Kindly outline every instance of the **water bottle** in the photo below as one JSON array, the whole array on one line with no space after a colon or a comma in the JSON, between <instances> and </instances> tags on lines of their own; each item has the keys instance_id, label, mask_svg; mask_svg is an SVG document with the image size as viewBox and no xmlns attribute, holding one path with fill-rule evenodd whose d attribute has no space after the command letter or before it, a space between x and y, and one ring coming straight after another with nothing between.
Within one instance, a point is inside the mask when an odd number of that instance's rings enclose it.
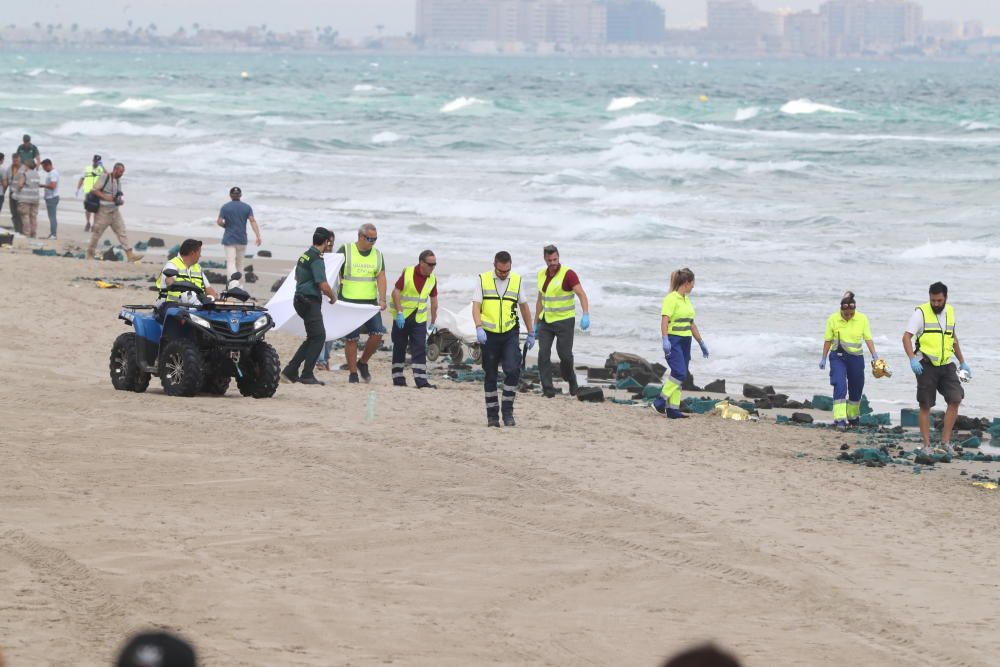
<instances>
[{"instance_id":1,"label":"water bottle","mask_svg":"<svg viewBox=\"0 0 1000 667\"><path fill-rule=\"evenodd\" d=\"M365 422L369 423L374 422L376 405L376 394L375 390L370 390L368 394L367 405L366 409Z\"/></svg>"}]
</instances>

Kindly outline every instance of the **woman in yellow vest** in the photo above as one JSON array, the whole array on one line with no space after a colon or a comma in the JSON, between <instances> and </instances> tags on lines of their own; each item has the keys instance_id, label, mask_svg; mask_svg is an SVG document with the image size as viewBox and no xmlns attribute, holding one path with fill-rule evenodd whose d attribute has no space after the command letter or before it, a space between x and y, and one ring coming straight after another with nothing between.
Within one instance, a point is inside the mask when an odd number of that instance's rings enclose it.
<instances>
[{"instance_id":1,"label":"woman in yellow vest","mask_svg":"<svg viewBox=\"0 0 1000 667\"><path fill-rule=\"evenodd\" d=\"M848 426L857 427L860 423L860 404L865 382L865 369L863 343L868 347L873 361L879 358L874 345L868 318L857 310L854 292L848 291L842 297L839 312L831 314L827 320L822 355L818 368L825 369L828 358L830 365L830 383L833 387L833 412L835 426L842 429Z\"/></svg>"},{"instance_id":2,"label":"woman in yellow vest","mask_svg":"<svg viewBox=\"0 0 1000 667\"><path fill-rule=\"evenodd\" d=\"M661 390L661 394L653 402L654 409L672 419L683 418L687 416L680 411L681 393L681 385L686 377L691 356L691 344L692 338L697 341L705 358L709 358L709 351L695 322L695 311L689 296L694 287L695 281L694 273L688 268L683 268L671 273L671 291L663 300L661 311L661 324L662 346L670 372Z\"/></svg>"}]
</instances>

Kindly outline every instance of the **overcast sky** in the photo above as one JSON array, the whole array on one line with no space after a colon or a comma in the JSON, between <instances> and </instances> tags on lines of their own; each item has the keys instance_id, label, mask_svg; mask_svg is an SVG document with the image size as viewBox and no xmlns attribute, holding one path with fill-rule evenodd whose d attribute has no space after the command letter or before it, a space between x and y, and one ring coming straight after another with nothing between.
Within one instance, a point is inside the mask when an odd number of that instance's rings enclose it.
<instances>
[{"instance_id":1,"label":"overcast sky","mask_svg":"<svg viewBox=\"0 0 1000 667\"><path fill-rule=\"evenodd\" d=\"M354 38L376 34L375 25L384 24L385 34L404 34L414 29L415 0L246 0L101 0L94 2L75 0L48 0L44 2L3 2L0 19L3 24L58 23L69 24L74 22L86 27L125 26L129 18L137 25L156 23L161 33L197 22L203 27L220 28L241 28L251 25L267 24L269 28L282 30L330 25L345 36ZM1000 0L922 0L926 18L960 21L975 18L982 19L988 28L1000 29ZM657 0L667 10L667 23L672 26L694 26L705 23L705 0ZM822 0L755 0L761 9L816 9Z\"/></svg>"}]
</instances>

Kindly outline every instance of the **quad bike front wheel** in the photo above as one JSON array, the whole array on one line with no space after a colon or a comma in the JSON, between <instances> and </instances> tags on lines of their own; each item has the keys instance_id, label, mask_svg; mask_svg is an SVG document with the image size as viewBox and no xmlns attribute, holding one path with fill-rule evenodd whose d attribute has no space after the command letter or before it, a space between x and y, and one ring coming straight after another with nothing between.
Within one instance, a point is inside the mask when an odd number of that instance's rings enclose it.
<instances>
[{"instance_id":1,"label":"quad bike front wheel","mask_svg":"<svg viewBox=\"0 0 1000 667\"><path fill-rule=\"evenodd\" d=\"M269 398L273 396L279 384L281 367L278 354L274 347L267 343L262 341L255 344L248 354L244 356L240 363L240 369L243 375L237 377L237 385L241 394L248 397L259 398Z\"/></svg>"},{"instance_id":2,"label":"quad bike front wheel","mask_svg":"<svg viewBox=\"0 0 1000 667\"><path fill-rule=\"evenodd\" d=\"M194 396L202 386L203 378L203 361L197 345L192 340L180 339L169 342L160 355L158 371L165 394L172 396Z\"/></svg>"},{"instance_id":3,"label":"quad bike front wheel","mask_svg":"<svg viewBox=\"0 0 1000 667\"><path fill-rule=\"evenodd\" d=\"M116 390L142 393L147 389L150 379L150 374L140 370L136 353L135 332L127 332L118 336L113 345L110 357L109 367L111 382Z\"/></svg>"}]
</instances>

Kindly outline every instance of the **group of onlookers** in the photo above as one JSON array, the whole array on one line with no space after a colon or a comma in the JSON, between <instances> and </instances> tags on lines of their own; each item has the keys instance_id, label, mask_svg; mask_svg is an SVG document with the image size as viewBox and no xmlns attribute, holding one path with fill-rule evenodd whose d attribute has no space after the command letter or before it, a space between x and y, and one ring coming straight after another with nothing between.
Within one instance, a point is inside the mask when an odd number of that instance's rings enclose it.
<instances>
[{"instance_id":1,"label":"group of onlookers","mask_svg":"<svg viewBox=\"0 0 1000 667\"><path fill-rule=\"evenodd\" d=\"M7 196L14 231L33 238L37 236L37 221L40 205L44 201L50 224L50 233L48 238L55 239L57 232L57 209L59 202L59 185L60 175L49 158L41 160L39 150L31 141L31 137L25 134L22 143L12 153L10 166L3 168L6 156L0 152L0 211Z\"/></svg>"}]
</instances>

